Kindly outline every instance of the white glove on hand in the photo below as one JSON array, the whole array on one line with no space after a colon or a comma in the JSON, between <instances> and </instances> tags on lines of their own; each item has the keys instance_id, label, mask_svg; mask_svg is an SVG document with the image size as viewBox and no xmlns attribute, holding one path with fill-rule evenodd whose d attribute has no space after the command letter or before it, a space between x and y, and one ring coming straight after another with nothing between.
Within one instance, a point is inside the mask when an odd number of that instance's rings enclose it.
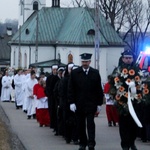
<instances>
[{"instance_id":1,"label":"white glove on hand","mask_svg":"<svg viewBox=\"0 0 150 150\"><path fill-rule=\"evenodd\" d=\"M101 110L101 106L97 106L97 111L99 114Z\"/></svg>"},{"instance_id":2,"label":"white glove on hand","mask_svg":"<svg viewBox=\"0 0 150 150\"><path fill-rule=\"evenodd\" d=\"M74 104L70 104L70 110L74 112L76 111L76 105Z\"/></svg>"}]
</instances>

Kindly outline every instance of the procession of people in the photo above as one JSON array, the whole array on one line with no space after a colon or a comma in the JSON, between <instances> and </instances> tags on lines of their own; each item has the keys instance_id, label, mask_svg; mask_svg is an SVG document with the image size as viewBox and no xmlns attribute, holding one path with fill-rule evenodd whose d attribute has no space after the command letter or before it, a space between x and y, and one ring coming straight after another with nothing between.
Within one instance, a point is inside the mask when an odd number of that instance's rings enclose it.
<instances>
[{"instance_id":1,"label":"procession of people","mask_svg":"<svg viewBox=\"0 0 150 150\"><path fill-rule=\"evenodd\" d=\"M59 66L55 64L51 66L51 73L46 77L43 71L37 76L36 68L24 69L26 70L18 69L13 76L10 77L9 70L6 70L1 78L1 102L9 102L14 101L15 103L14 107L17 110L21 109L27 116L27 120L36 119L40 127L48 127L53 130L55 136L62 136L66 142L68 144L72 142L77 145L79 145L79 150L86 150L86 146L90 150L95 150L96 141L95 136L96 129L94 120L95 114L99 114L101 110L101 107L105 102L106 106L106 112L108 123L108 127L118 126L121 140L121 146L123 150L136 150L138 149L135 144L136 137L140 137L143 142L146 142L150 140L150 115L147 114L149 110L149 104L137 103L140 101L135 101L136 95L131 102L139 120L135 122L135 116L132 115L129 109L128 101L130 92L125 91L131 86L131 95L133 95L133 85L130 85L131 80L127 77L125 72L121 76L122 83L120 84L120 75L118 71L124 71L130 67L128 66L133 66L133 54L129 51L125 51L122 55L121 62L117 68L115 68L112 74L108 76L108 81L104 85L104 89L102 86L100 72L90 66L92 54L86 53L81 54L81 66L77 66L72 62L68 63L65 67ZM137 70L132 67L132 71L136 74ZM124 82L126 83L124 88ZM140 94L139 92L135 94Z\"/></svg>"}]
</instances>

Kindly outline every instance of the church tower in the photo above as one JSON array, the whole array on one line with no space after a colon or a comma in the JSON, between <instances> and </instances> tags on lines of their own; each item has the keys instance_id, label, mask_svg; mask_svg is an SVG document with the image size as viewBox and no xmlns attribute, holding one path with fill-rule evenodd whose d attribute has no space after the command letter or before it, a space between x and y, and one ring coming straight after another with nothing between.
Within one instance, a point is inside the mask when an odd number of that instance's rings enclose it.
<instances>
[{"instance_id":1,"label":"church tower","mask_svg":"<svg viewBox=\"0 0 150 150\"><path fill-rule=\"evenodd\" d=\"M52 7L60 7L60 0L52 0Z\"/></svg>"},{"instance_id":2,"label":"church tower","mask_svg":"<svg viewBox=\"0 0 150 150\"><path fill-rule=\"evenodd\" d=\"M19 5L19 26L22 26L23 24L34 11L38 11L39 10L43 7L46 7L46 0L20 0Z\"/></svg>"}]
</instances>

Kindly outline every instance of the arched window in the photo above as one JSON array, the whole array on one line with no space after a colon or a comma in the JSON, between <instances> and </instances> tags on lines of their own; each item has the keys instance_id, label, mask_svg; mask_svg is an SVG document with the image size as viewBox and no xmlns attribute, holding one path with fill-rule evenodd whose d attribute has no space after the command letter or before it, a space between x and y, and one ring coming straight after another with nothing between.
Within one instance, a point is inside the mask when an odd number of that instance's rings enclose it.
<instances>
[{"instance_id":1,"label":"arched window","mask_svg":"<svg viewBox=\"0 0 150 150\"><path fill-rule=\"evenodd\" d=\"M33 10L37 11L38 9L38 2L36 0L33 4Z\"/></svg>"},{"instance_id":2,"label":"arched window","mask_svg":"<svg viewBox=\"0 0 150 150\"><path fill-rule=\"evenodd\" d=\"M13 59L13 65L15 65L15 58L16 52L14 50Z\"/></svg>"},{"instance_id":3,"label":"arched window","mask_svg":"<svg viewBox=\"0 0 150 150\"><path fill-rule=\"evenodd\" d=\"M24 67L27 68L27 54L25 52L24 57Z\"/></svg>"},{"instance_id":4,"label":"arched window","mask_svg":"<svg viewBox=\"0 0 150 150\"><path fill-rule=\"evenodd\" d=\"M68 63L72 63L73 61L73 56L74 55L70 54L68 56Z\"/></svg>"},{"instance_id":5,"label":"arched window","mask_svg":"<svg viewBox=\"0 0 150 150\"><path fill-rule=\"evenodd\" d=\"M90 29L89 31L88 29L87 35L95 35L95 30L94 29Z\"/></svg>"}]
</instances>

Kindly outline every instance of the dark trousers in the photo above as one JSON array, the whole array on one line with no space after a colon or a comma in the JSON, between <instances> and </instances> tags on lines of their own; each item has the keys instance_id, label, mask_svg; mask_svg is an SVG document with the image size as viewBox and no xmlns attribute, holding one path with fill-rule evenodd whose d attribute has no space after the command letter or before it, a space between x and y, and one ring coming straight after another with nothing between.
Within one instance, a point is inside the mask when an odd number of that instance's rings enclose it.
<instances>
[{"instance_id":1,"label":"dark trousers","mask_svg":"<svg viewBox=\"0 0 150 150\"><path fill-rule=\"evenodd\" d=\"M57 110L55 106L55 100L53 95L50 95L48 98L48 107L51 120L50 123L50 128L52 128L56 130L57 118Z\"/></svg>"},{"instance_id":2,"label":"dark trousers","mask_svg":"<svg viewBox=\"0 0 150 150\"><path fill-rule=\"evenodd\" d=\"M80 145L84 146L88 145L95 146L96 142L95 141L95 126L94 117L95 113L87 113L81 112L83 113L77 112L77 117L78 127L78 131L79 135ZM87 132L86 134L86 130L87 128ZM87 135L88 133L88 137Z\"/></svg>"},{"instance_id":3,"label":"dark trousers","mask_svg":"<svg viewBox=\"0 0 150 150\"><path fill-rule=\"evenodd\" d=\"M75 113L69 110L65 110L64 113L64 117L65 125L64 123L65 131L64 129L65 133L65 136L66 140L71 141L71 140L76 141L78 141L78 127L77 118Z\"/></svg>"},{"instance_id":4,"label":"dark trousers","mask_svg":"<svg viewBox=\"0 0 150 150\"><path fill-rule=\"evenodd\" d=\"M130 114L126 115L120 115L119 120L119 129L121 140L121 147L124 148L129 148L134 145L135 140L137 135L137 126Z\"/></svg>"}]
</instances>

